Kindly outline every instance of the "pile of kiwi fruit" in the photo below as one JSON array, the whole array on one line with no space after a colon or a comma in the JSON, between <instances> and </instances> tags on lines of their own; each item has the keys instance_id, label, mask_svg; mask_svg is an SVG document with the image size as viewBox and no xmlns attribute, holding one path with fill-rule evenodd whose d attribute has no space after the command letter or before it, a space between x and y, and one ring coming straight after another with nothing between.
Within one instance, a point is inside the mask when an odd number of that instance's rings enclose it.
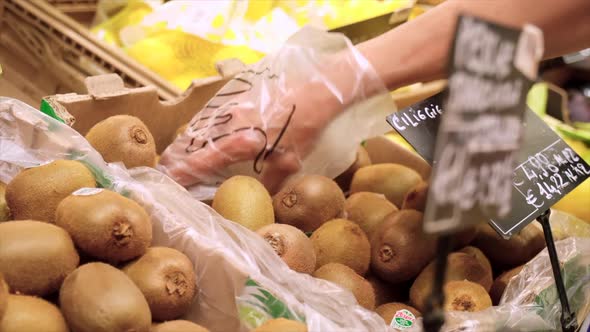
<instances>
[{"instance_id":1,"label":"pile of kiwi fruit","mask_svg":"<svg viewBox=\"0 0 590 332\"><path fill-rule=\"evenodd\" d=\"M198 295L197 279L192 261L183 253L173 248L152 246L152 222L148 213L136 202L115 192L98 187L93 174L82 161L58 160L47 164L23 170L3 187L2 199L9 212L0 225L0 332L44 331L48 332L187 331L209 331L203 327L180 319L190 310Z\"/></svg>"},{"instance_id":2,"label":"pile of kiwi fruit","mask_svg":"<svg viewBox=\"0 0 590 332\"><path fill-rule=\"evenodd\" d=\"M206 328L182 319L197 299L199 291L193 264L185 254L172 248L152 246L152 224L148 213L136 202L115 192L97 187L93 174L82 162L68 160L58 160L48 164L23 170L8 184L0 183L0 332L30 331L115 332L206 332ZM428 190L428 179L423 166L415 167L415 161L373 162L367 150L359 146L354 164L334 180L320 175L303 175L288 179L277 192L270 193L257 179L246 176L233 176L221 184L210 204L221 215L257 233L261 237L260 245L268 245L290 269L333 283L350 292L360 305L379 314L388 325L401 311L406 317L420 317L430 294L433 279L436 237L422 233L423 214ZM454 251L448 257L448 268L444 283L445 310L480 311L498 303L510 279L544 247L542 232L531 224L509 240L503 239L486 223L456 234ZM158 162L154 139L142 120L129 116L115 116L98 123L86 135L87 140L109 162L121 162L128 168L140 166L152 167ZM269 320L253 331L308 331L304 323L279 318Z\"/></svg>"},{"instance_id":3,"label":"pile of kiwi fruit","mask_svg":"<svg viewBox=\"0 0 590 332\"><path fill-rule=\"evenodd\" d=\"M356 153L357 159L352 166L334 180L320 175L304 175L288 179L277 193L271 194L257 180L244 176L234 176L223 183L213 201L213 207L223 216L257 232L291 269L338 285L350 291L360 305L379 314L388 325L399 312L418 318L424 310L433 284L437 238L423 233L422 224L429 184L422 166L420 173L412 168L413 163L405 161L373 163L367 151L361 146ZM462 231L454 236L454 250L448 257L444 289L446 297L445 310L474 312L486 309L498 303L510 278L545 246L542 231L531 224L509 240L503 239L484 221L477 226Z\"/></svg>"}]
</instances>

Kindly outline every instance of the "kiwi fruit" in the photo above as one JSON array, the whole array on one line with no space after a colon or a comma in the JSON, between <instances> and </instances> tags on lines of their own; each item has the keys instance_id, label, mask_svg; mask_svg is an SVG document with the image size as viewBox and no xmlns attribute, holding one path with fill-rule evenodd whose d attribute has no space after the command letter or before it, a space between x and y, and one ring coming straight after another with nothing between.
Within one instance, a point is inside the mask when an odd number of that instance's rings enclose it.
<instances>
[{"instance_id":1,"label":"kiwi fruit","mask_svg":"<svg viewBox=\"0 0 590 332\"><path fill-rule=\"evenodd\" d=\"M11 212L13 220L36 220L54 223L56 206L66 197L78 189L85 187L95 187L96 183L93 174L81 163L76 161L64 160L58 160L48 164L23 170L7 185L6 192L6 201Z\"/></svg>"},{"instance_id":2,"label":"kiwi fruit","mask_svg":"<svg viewBox=\"0 0 590 332\"><path fill-rule=\"evenodd\" d=\"M338 263L329 263L316 270L313 274L314 277L332 282L352 292L358 303L366 309L373 310L375 306L375 297L374 290L370 283L352 269L345 265Z\"/></svg>"},{"instance_id":3,"label":"kiwi fruit","mask_svg":"<svg viewBox=\"0 0 590 332\"><path fill-rule=\"evenodd\" d=\"M467 246L458 251L459 252L464 253L469 255L475 258L485 267L487 271L490 271L490 273L494 273L490 262L485 255L481 250L473 246Z\"/></svg>"},{"instance_id":4,"label":"kiwi fruit","mask_svg":"<svg viewBox=\"0 0 590 332\"><path fill-rule=\"evenodd\" d=\"M66 276L78 266L79 258L71 238L65 230L52 224L35 221L11 221L0 224L0 271L11 290L22 294L43 296L48 295L58 290Z\"/></svg>"},{"instance_id":5,"label":"kiwi fruit","mask_svg":"<svg viewBox=\"0 0 590 332\"><path fill-rule=\"evenodd\" d=\"M358 224L370 240L375 229L376 229L386 216L398 210L396 206L388 200L386 199L384 195L367 192L359 192L351 195L346 199L344 207L346 218Z\"/></svg>"},{"instance_id":6,"label":"kiwi fruit","mask_svg":"<svg viewBox=\"0 0 590 332\"><path fill-rule=\"evenodd\" d=\"M85 136L87 140L102 156L106 162L122 162L128 168L144 166L153 167L155 163L156 153L156 147L154 139L147 127L139 118L128 115L115 115L99 122L92 127Z\"/></svg>"},{"instance_id":7,"label":"kiwi fruit","mask_svg":"<svg viewBox=\"0 0 590 332\"><path fill-rule=\"evenodd\" d=\"M372 286L374 290L375 296L375 305L379 306L386 303L393 302L402 302L408 299L408 291L411 285L411 284L402 283L400 284L392 284L384 281L379 278L372 273L368 273L365 278Z\"/></svg>"},{"instance_id":8,"label":"kiwi fruit","mask_svg":"<svg viewBox=\"0 0 590 332\"><path fill-rule=\"evenodd\" d=\"M397 135L400 140L396 141L389 135L381 135L366 140L363 145L370 157L373 164L378 164L391 163L400 164L412 169L419 173L423 179L428 179L431 172L431 166L420 156L406 146L409 145L405 140Z\"/></svg>"},{"instance_id":9,"label":"kiwi fruit","mask_svg":"<svg viewBox=\"0 0 590 332\"><path fill-rule=\"evenodd\" d=\"M475 238L477 235L478 231L478 227L474 226L469 226L457 232L453 235L453 248L455 249L462 248L472 243Z\"/></svg>"},{"instance_id":10,"label":"kiwi fruit","mask_svg":"<svg viewBox=\"0 0 590 332\"><path fill-rule=\"evenodd\" d=\"M521 265L510 270L506 271L501 274L495 279L489 292L491 297L493 305L498 305L505 290L508 284L513 277L519 274L522 269L523 269L524 265Z\"/></svg>"},{"instance_id":11,"label":"kiwi fruit","mask_svg":"<svg viewBox=\"0 0 590 332\"><path fill-rule=\"evenodd\" d=\"M311 274L315 270L316 264L316 256L312 241L300 230L290 225L284 224L270 224L259 229L257 232L273 249L282 260L292 269L297 272Z\"/></svg>"},{"instance_id":12,"label":"kiwi fruit","mask_svg":"<svg viewBox=\"0 0 590 332\"><path fill-rule=\"evenodd\" d=\"M345 191L348 191L352 178L357 170L361 168L372 164L369 156L365 148L361 146L359 146L356 153L356 157L354 163L350 167L337 177L333 180Z\"/></svg>"},{"instance_id":13,"label":"kiwi fruit","mask_svg":"<svg viewBox=\"0 0 590 332\"><path fill-rule=\"evenodd\" d=\"M215 194L212 205L213 209L225 218L240 224L245 227L254 231L266 225L274 223L274 215L272 199L265 187L257 180L251 177L238 175L230 178L223 182Z\"/></svg>"},{"instance_id":14,"label":"kiwi fruit","mask_svg":"<svg viewBox=\"0 0 590 332\"><path fill-rule=\"evenodd\" d=\"M414 170L405 166L397 164L378 164L364 167L360 169L355 173L351 183L350 192L354 193L363 191L379 193L384 195L394 204L398 207L402 206L403 200L407 193L418 184L422 182L421 176Z\"/></svg>"},{"instance_id":15,"label":"kiwi fruit","mask_svg":"<svg viewBox=\"0 0 590 332\"><path fill-rule=\"evenodd\" d=\"M401 207L401 209L411 209L423 212L425 211L427 197L428 195L429 185L427 182L421 181L409 190L404 197Z\"/></svg>"},{"instance_id":16,"label":"kiwi fruit","mask_svg":"<svg viewBox=\"0 0 590 332\"><path fill-rule=\"evenodd\" d=\"M5 197L6 186L4 183L0 182L0 222L10 220L10 214L8 206Z\"/></svg>"},{"instance_id":17,"label":"kiwi fruit","mask_svg":"<svg viewBox=\"0 0 590 332\"><path fill-rule=\"evenodd\" d=\"M141 291L145 297L149 305L153 320L162 321L175 319L185 314L189 309L195 298L197 292L196 277L193 264L188 257L176 249L164 247L151 247L139 258L125 266L123 270Z\"/></svg>"},{"instance_id":18,"label":"kiwi fruit","mask_svg":"<svg viewBox=\"0 0 590 332\"><path fill-rule=\"evenodd\" d=\"M490 289L493 281L492 271L474 257L468 254L461 252L450 253L447 259L447 269L445 279L445 283L456 280L466 280L478 283L483 286L486 292ZM418 275L410 289L410 299L412 304L420 310L424 310L428 296L431 294L434 281L435 269L435 262L433 261Z\"/></svg>"},{"instance_id":19,"label":"kiwi fruit","mask_svg":"<svg viewBox=\"0 0 590 332\"><path fill-rule=\"evenodd\" d=\"M341 263L351 268L360 275L365 275L369 267L370 261L370 244L367 237L360 227L354 222L344 219L334 219L325 223L313 233L310 238L313 245L316 256L316 267L320 267L329 263Z\"/></svg>"},{"instance_id":20,"label":"kiwi fruit","mask_svg":"<svg viewBox=\"0 0 590 332\"><path fill-rule=\"evenodd\" d=\"M436 238L430 235L424 234L422 230L423 213L415 210L401 210L386 217L376 230L371 240L371 264L372 270L380 278L391 283L398 283L410 280L420 273L425 266L433 259L436 252Z\"/></svg>"},{"instance_id":21,"label":"kiwi fruit","mask_svg":"<svg viewBox=\"0 0 590 332\"><path fill-rule=\"evenodd\" d=\"M9 288L4 279L1 273L0 276L0 322L6 310L6 309L9 293Z\"/></svg>"},{"instance_id":22,"label":"kiwi fruit","mask_svg":"<svg viewBox=\"0 0 590 332\"><path fill-rule=\"evenodd\" d=\"M486 309L492 306L492 302L490 297L486 290L480 284L465 280L457 281L451 281L445 284L444 287L445 302L443 307L445 311L452 311L475 312Z\"/></svg>"},{"instance_id":23,"label":"kiwi fruit","mask_svg":"<svg viewBox=\"0 0 590 332\"><path fill-rule=\"evenodd\" d=\"M117 263L130 260L144 254L152 239L152 227L150 218L143 208L137 203L113 191L99 189L93 192L85 193L74 193L63 200L59 205L56 212L56 222L58 226L62 227L70 233L77 247L86 254L97 259L111 263Z\"/></svg>"},{"instance_id":24,"label":"kiwi fruit","mask_svg":"<svg viewBox=\"0 0 590 332\"><path fill-rule=\"evenodd\" d=\"M163 323L157 324L152 325L150 332L210 332L209 330L199 325L189 321L183 320L174 320L172 321L168 321Z\"/></svg>"},{"instance_id":25,"label":"kiwi fruit","mask_svg":"<svg viewBox=\"0 0 590 332\"><path fill-rule=\"evenodd\" d=\"M82 265L72 272L65 280L60 290L59 299L60 307L69 327L75 332L124 332L128 331L143 332L149 332L151 325L151 315L149 305L140 290L125 273L107 264L96 262Z\"/></svg>"},{"instance_id":26,"label":"kiwi fruit","mask_svg":"<svg viewBox=\"0 0 590 332\"><path fill-rule=\"evenodd\" d=\"M527 225L518 233L507 240L503 238L488 224L482 224L478 226L478 233L472 245L482 250L495 268L507 269L524 264L529 261L541 251L545 246L544 236L541 229L532 224Z\"/></svg>"},{"instance_id":27,"label":"kiwi fruit","mask_svg":"<svg viewBox=\"0 0 590 332\"><path fill-rule=\"evenodd\" d=\"M403 315L404 314L411 317L408 318L415 320L417 318L422 317L422 314L415 308L409 305L403 303L395 302L383 304L375 308L375 312L382 317L386 324L389 325L398 312L402 311ZM411 313L413 316L408 315L407 312ZM403 311L408 311L404 313Z\"/></svg>"},{"instance_id":28,"label":"kiwi fruit","mask_svg":"<svg viewBox=\"0 0 590 332\"><path fill-rule=\"evenodd\" d=\"M43 299L31 296L23 295L9 295L7 299L7 304L4 316L0 321L0 331L5 332L70 332L65 320L59 309L53 304Z\"/></svg>"},{"instance_id":29,"label":"kiwi fruit","mask_svg":"<svg viewBox=\"0 0 590 332\"><path fill-rule=\"evenodd\" d=\"M272 319L268 320L257 328L251 331L252 332L304 332L308 332L307 326L303 323L298 321L290 320L283 318Z\"/></svg>"},{"instance_id":30,"label":"kiwi fruit","mask_svg":"<svg viewBox=\"0 0 590 332\"><path fill-rule=\"evenodd\" d=\"M326 177L318 175L305 175L287 182L283 187L273 198L273 205L277 222L291 225L296 227L305 232L312 232L319 228L322 224L329 220L341 217L344 209L345 197L339 186L332 180Z\"/></svg>"}]
</instances>

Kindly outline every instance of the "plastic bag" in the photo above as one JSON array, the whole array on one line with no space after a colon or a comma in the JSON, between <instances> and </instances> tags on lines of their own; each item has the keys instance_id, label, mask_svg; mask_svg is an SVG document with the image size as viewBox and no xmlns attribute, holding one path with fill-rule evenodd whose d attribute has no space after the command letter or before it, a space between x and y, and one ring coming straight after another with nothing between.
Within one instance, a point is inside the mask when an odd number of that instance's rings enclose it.
<instances>
[{"instance_id":1,"label":"plastic bag","mask_svg":"<svg viewBox=\"0 0 590 332\"><path fill-rule=\"evenodd\" d=\"M296 172L300 174L318 174L334 178L348 168L354 160L357 146L362 140L389 131L384 118L396 110L392 98L371 66L343 35L325 32L307 26L290 38L282 48L236 76L224 86L192 120L186 132L178 137L162 154L160 169L185 186L199 199L211 199L219 183L236 174L253 176L262 181L272 193L285 175Z\"/></svg>"},{"instance_id":2,"label":"plastic bag","mask_svg":"<svg viewBox=\"0 0 590 332\"><path fill-rule=\"evenodd\" d=\"M0 97L0 181L7 183L25 167L32 167L59 159L75 159L85 163L94 174L100 186L120 193L136 201L146 209L153 222L153 244L173 247L185 253L194 263L199 290L198 299L185 317L207 327L212 331L248 331L270 318L281 317L305 321L310 331L387 331L387 327L379 316L357 305L351 293L325 281L292 271L258 235L220 216L208 206L193 199L186 190L156 170L149 168L140 168L129 170L118 164L106 164L99 155L79 133L64 124L17 100Z\"/></svg>"},{"instance_id":3,"label":"plastic bag","mask_svg":"<svg viewBox=\"0 0 590 332\"><path fill-rule=\"evenodd\" d=\"M520 273L511 279L506 288L499 305L479 312L447 312L445 316L446 321L441 331L446 332L462 331L466 332L521 331L557 331L561 330L560 316L561 308L547 251L545 249L524 266ZM562 274L571 308L577 315L579 326L590 312L590 238L571 237L556 242L557 253L562 267ZM415 326L407 331L421 331L421 317Z\"/></svg>"}]
</instances>

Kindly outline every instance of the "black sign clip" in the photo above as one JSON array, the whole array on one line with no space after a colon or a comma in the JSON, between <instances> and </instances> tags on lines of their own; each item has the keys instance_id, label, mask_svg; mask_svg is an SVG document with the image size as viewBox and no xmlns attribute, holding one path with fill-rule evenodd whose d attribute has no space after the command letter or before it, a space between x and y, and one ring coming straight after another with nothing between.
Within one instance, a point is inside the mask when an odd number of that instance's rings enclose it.
<instances>
[{"instance_id":1,"label":"black sign clip","mask_svg":"<svg viewBox=\"0 0 590 332\"><path fill-rule=\"evenodd\" d=\"M549 220L550 210L546 210L543 214L538 217L537 220L542 226L549 257L553 272L555 282L562 308L561 319L560 317L563 332L574 332L578 329L576 316L575 312L572 312L568 301L567 294L563 280L554 240Z\"/></svg>"}]
</instances>

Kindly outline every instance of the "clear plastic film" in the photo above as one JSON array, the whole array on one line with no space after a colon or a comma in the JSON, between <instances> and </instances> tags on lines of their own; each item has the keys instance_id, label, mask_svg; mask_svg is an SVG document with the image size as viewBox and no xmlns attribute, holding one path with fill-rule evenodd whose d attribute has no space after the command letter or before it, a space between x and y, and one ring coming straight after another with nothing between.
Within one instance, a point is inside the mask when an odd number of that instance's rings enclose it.
<instances>
[{"instance_id":1,"label":"clear plastic film","mask_svg":"<svg viewBox=\"0 0 590 332\"><path fill-rule=\"evenodd\" d=\"M273 192L286 176L292 174L319 174L334 178L348 168L355 158L356 147L363 139L388 132L385 116L396 111L392 99L382 82L366 59L358 52L344 35L329 33L306 26L293 36L277 51L237 75L222 88L192 120L184 134L180 135L163 153L159 168L188 189L199 199L211 199L219 182L238 174L256 177Z\"/></svg>"},{"instance_id":2,"label":"clear plastic film","mask_svg":"<svg viewBox=\"0 0 590 332\"><path fill-rule=\"evenodd\" d=\"M479 312L447 312L442 332L451 332L462 331L466 332L521 331L561 331L561 306L554 280L552 269L546 248L524 266L520 273L510 280L498 305ZM556 242L556 248L567 293L571 310L576 313L579 327L590 312L590 238L570 237ZM420 318L415 326L408 331L422 331Z\"/></svg>"},{"instance_id":3,"label":"clear plastic film","mask_svg":"<svg viewBox=\"0 0 590 332\"><path fill-rule=\"evenodd\" d=\"M271 318L282 317L303 321L307 324L309 331L387 331L387 327L379 316L359 306L351 293L325 281L292 271L257 234L223 218L208 206L196 200L183 188L166 176L151 168L137 168L129 171L119 164L106 164L101 157L79 133L62 123L17 100L0 97L0 181L7 183L24 168L32 167L59 159L72 159L81 161L92 170L100 186L120 193L136 201L143 206L150 215L153 225L153 245L169 246L184 252L194 264L199 288L198 298L185 318L206 326L212 331L246 331Z\"/></svg>"}]
</instances>

